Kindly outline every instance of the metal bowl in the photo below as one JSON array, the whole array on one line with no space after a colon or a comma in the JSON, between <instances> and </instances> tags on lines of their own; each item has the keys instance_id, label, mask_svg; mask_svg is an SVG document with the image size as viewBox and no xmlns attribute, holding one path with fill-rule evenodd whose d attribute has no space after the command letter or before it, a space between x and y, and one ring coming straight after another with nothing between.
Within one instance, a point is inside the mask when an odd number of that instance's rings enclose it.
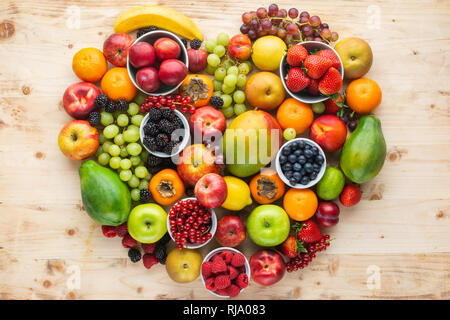
<instances>
[{"instance_id":1,"label":"metal bowl","mask_svg":"<svg viewBox=\"0 0 450 320\"><path fill-rule=\"evenodd\" d=\"M285 80L287 73L288 65L286 60L287 58L287 54L285 54L282 59L280 65L280 76L284 87L291 97L302 102L310 104L325 101L330 97L321 95L317 96L311 95L305 90L295 93L289 90L286 85ZM300 43L309 52L316 50L322 50L327 49L331 50L335 53L339 60L341 64L339 71L341 75L342 79L344 79L344 73L343 64L337 52L330 46L324 43L315 41L306 41Z\"/></svg>"},{"instance_id":2,"label":"metal bowl","mask_svg":"<svg viewBox=\"0 0 450 320\"><path fill-rule=\"evenodd\" d=\"M139 42L147 42L153 45L156 40L160 38L165 37L169 38L177 42L181 48L180 55L178 59L185 64L188 69L188 59L187 50L184 45L180 38L175 34L168 31L160 30L155 30L147 33L136 39L133 45ZM172 93L179 88L183 81L180 81L180 83L174 86L169 86L162 83L159 89L153 92L148 92L139 87L136 80L136 76L138 69L132 66L129 60L129 56L127 56L127 68L129 76L134 85L142 92L148 95L166 95Z\"/></svg>"}]
</instances>

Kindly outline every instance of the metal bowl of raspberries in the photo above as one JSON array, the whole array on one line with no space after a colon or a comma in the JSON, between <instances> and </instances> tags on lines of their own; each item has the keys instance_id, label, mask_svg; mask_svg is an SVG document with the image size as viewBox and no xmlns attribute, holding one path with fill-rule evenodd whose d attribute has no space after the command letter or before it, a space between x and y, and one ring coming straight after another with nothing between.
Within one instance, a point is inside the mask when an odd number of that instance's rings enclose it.
<instances>
[{"instance_id":1,"label":"metal bowl of raspberries","mask_svg":"<svg viewBox=\"0 0 450 320\"><path fill-rule=\"evenodd\" d=\"M195 197L181 199L174 204L171 208L167 222L167 229L170 236L180 249L184 248L193 249L197 249L202 247L209 243L213 238L215 234L217 227L217 218L214 210L210 208L205 208L210 214L208 222L198 223L199 216L188 215L189 213L195 211L197 215L199 213L193 208L189 208L187 202L193 202L193 206L200 205L198 201ZM171 222L175 224L175 228L179 227L184 228L188 224L192 226L195 222L199 224L198 230L193 227L188 230L183 230L188 232L188 236L183 235L180 230L179 240L183 237L186 241L186 243L182 243L181 241L177 241L175 236L172 230L172 226ZM204 227L207 230L202 233L211 235L209 237L205 237L204 242L190 242L190 230L199 231ZM176 215L176 209L179 204L181 210L186 207L188 214L183 217ZM197 221L189 221L189 219L197 219ZM177 223L180 218L181 224ZM172 218L171 213L173 212L174 216Z\"/></svg>"},{"instance_id":2,"label":"metal bowl of raspberries","mask_svg":"<svg viewBox=\"0 0 450 320\"><path fill-rule=\"evenodd\" d=\"M314 186L322 177L326 168L326 157L322 149L318 144L311 140L306 138L296 138L285 143L280 149L277 154L275 162L276 170L278 174L284 183L293 188L300 189L305 189Z\"/></svg>"},{"instance_id":3,"label":"metal bowl of raspberries","mask_svg":"<svg viewBox=\"0 0 450 320\"><path fill-rule=\"evenodd\" d=\"M290 67L287 62L287 52L283 57L281 61L279 70L282 83L285 89L289 94L289 95L295 99L305 103L315 103L322 102L328 99L330 97L321 94L313 95L308 92L308 88L303 89L299 92L293 92L287 87L286 82L286 78ZM325 50L329 50L333 51L338 58L341 65L339 69L342 79L344 78L344 73L343 64L341 59L336 51L330 46L324 43L316 41L307 41L299 43L310 53L316 51Z\"/></svg>"},{"instance_id":4,"label":"metal bowl of raspberries","mask_svg":"<svg viewBox=\"0 0 450 320\"><path fill-rule=\"evenodd\" d=\"M238 250L230 247L221 247L211 251L203 260L201 268L201 277L204 287L212 294L221 298L231 298L236 296L243 292L248 285L251 275L250 266L248 261L244 254ZM226 270L223 266L225 262ZM219 256L223 261L223 262L218 258ZM225 271L220 270L222 267ZM216 288L218 284L220 288ZM219 261L215 261L217 258Z\"/></svg>"},{"instance_id":5,"label":"metal bowl of raspberries","mask_svg":"<svg viewBox=\"0 0 450 320\"><path fill-rule=\"evenodd\" d=\"M172 157L180 153L190 142L190 136L189 123L183 114L177 110L172 110L169 108L160 108L152 107L142 121L140 127L140 140L145 149L151 154L160 158L167 158Z\"/></svg>"}]
</instances>

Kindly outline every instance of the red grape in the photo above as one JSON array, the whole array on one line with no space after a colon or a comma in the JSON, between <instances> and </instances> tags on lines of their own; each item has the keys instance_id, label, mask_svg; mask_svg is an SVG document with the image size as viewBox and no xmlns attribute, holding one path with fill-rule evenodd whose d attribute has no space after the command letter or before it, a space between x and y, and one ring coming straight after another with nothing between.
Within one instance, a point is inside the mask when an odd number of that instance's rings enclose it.
<instances>
[{"instance_id":1,"label":"red grape","mask_svg":"<svg viewBox=\"0 0 450 320\"><path fill-rule=\"evenodd\" d=\"M267 32L269 32L269 34L274 35L276 35L278 31L278 28L277 27L272 25L271 29Z\"/></svg>"},{"instance_id":2,"label":"red grape","mask_svg":"<svg viewBox=\"0 0 450 320\"><path fill-rule=\"evenodd\" d=\"M339 36L337 32L332 32L331 35L331 41L335 42L336 41L338 40Z\"/></svg>"},{"instance_id":3,"label":"red grape","mask_svg":"<svg viewBox=\"0 0 450 320\"><path fill-rule=\"evenodd\" d=\"M257 30L259 26L259 24L258 20L254 19L250 22L250 28L254 30Z\"/></svg>"},{"instance_id":4,"label":"red grape","mask_svg":"<svg viewBox=\"0 0 450 320\"><path fill-rule=\"evenodd\" d=\"M271 4L269 7L268 11L268 15L271 17L273 17L277 15L278 9L278 5L276 4Z\"/></svg>"},{"instance_id":5,"label":"red grape","mask_svg":"<svg viewBox=\"0 0 450 320\"><path fill-rule=\"evenodd\" d=\"M252 19L252 15L248 12L246 12L242 14L242 22L245 24L249 24Z\"/></svg>"},{"instance_id":6,"label":"red grape","mask_svg":"<svg viewBox=\"0 0 450 320\"><path fill-rule=\"evenodd\" d=\"M322 42L322 38L318 37L314 37L312 41Z\"/></svg>"},{"instance_id":7,"label":"red grape","mask_svg":"<svg viewBox=\"0 0 450 320\"><path fill-rule=\"evenodd\" d=\"M300 17L304 17L304 16L308 18L308 20L310 16L308 12L306 11L304 11L300 13Z\"/></svg>"},{"instance_id":8,"label":"red grape","mask_svg":"<svg viewBox=\"0 0 450 320\"><path fill-rule=\"evenodd\" d=\"M309 21L309 17L303 16L301 18L300 16L299 22L303 24L306 23L310 22Z\"/></svg>"},{"instance_id":9,"label":"red grape","mask_svg":"<svg viewBox=\"0 0 450 320\"><path fill-rule=\"evenodd\" d=\"M297 33L298 33L298 28L297 24L294 23L290 23L286 28L287 33L293 35Z\"/></svg>"},{"instance_id":10,"label":"red grape","mask_svg":"<svg viewBox=\"0 0 450 320\"><path fill-rule=\"evenodd\" d=\"M272 26L271 20L263 20L261 23L262 28L265 30L269 30Z\"/></svg>"},{"instance_id":11,"label":"red grape","mask_svg":"<svg viewBox=\"0 0 450 320\"><path fill-rule=\"evenodd\" d=\"M328 28L324 28L324 30L323 28L320 34L323 39L327 39L327 40L331 38L331 32Z\"/></svg>"},{"instance_id":12,"label":"red grape","mask_svg":"<svg viewBox=\"0 0 450 320\"><path fill-rule=\"evenodd\" d=\"M282 39L284 39L286 37L287 33L285 29L279 28L277 32L277 36Z\"/></svg>"},{"instance_id":13,"label":"red grape","mask_svg":"<svg viewBox=\"0 0 450 320\"><path fill-rule=\"evenodd\" d=\"M290 8L288 12L289 17L293 19L295 19L298 15L298 10L295 8Z\"/></svg>"},{"instance_id":14,"label":"red grape","mask_svg":"<svg viewBox=\"0 0 450 320\"><path fill-rule=\"evenodd\" d=\"M306 25L305 25L301 27L301 29L303 36L307 37L312 35L312 31L313 32L310 26Z\"/></svg>"},{"instance_id":15,"label":"red grape","mask_svg":"<svg viewBox=\"0 0 450 320\"><path fill-rule=\"evenodd\" d=\"M247 35L252 39L255 39L256 37L256 33L255 31L251 29L251 31L250 29Z\"/></svg>"},{"instance_id":16,"label":"red grape","mask_svg":"<svg viewBox=\"0 0 450 320\"><path fill-rule=\"evenodd\" d=\"M329 25L326 23L322 23L321 26L322 29L329 28Z\"/></svg>"},{"instance_id":17,"label":"red grape","mask_svg":"<svg viewBox=\"0 0 450 320\"><path fill-rule=\"evenodd\" d=\"M282 9L278 11L281 12L282 16L283 17L285 17L283 18L287 17L287 11L285 9Z\"/></svg>"},{"instance_id":18,"label":"red grape","mask_svg":"<svg viewBox=\"0 0 450 320\"><path fill-rule=\"evenodd\" d=\"M313 16L309 18L309 22L311 25L311 26L315 27L319 27L321 23L321 21L320 17L317 16Z\"/></svg>"},{"instance_id":19,"label":"red grape","mask_svg":"<svg viewBox=\"0 0 450 320\"><path fill-rule=\"evenodd\" d=\"M248 26L249 25L243 24L240 28L241 33L246 34L247 34L250 29L250 27Z\"/></svg>"},{"instance_id":20,"label":"red grape","mask_svg":"<svg viewBox=\"0 0 450 320\"><path fill-rule=\"evenodd\" d=\"M258 8L256 12L258 18L262 19L266 17L267 17L267 12L266 8L260 7L262 8Z\"/></svg>"}]
</instances>

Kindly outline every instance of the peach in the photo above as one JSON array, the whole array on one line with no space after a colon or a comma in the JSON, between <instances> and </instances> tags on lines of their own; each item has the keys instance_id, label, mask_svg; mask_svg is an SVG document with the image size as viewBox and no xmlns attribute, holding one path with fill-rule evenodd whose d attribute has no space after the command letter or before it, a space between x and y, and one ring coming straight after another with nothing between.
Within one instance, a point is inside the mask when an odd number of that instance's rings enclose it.
<instances>
[{"instance_id":1,"label":"peach","mask_svg":"<svg viewBox=\"0 0 450 320\"><path fill-rule=\"evenodd\" d=\"M244 61L249 59L251 52L251 41L249 37L243 34L239 34L234 36L230 39L228 46L228 51L231 56L236 59Z\"/></svg>"},{"instance_id":2,"label":"peach","mask_svg":"<svg viewBox=\"0 0 450 320\"><path fill-rule=\"evenodd\" d=\"M71 116L76 119L86 119L90 113L95 109L95 100L101 92L94 84L87 82L80 82L71 85L65 90L62 101L65 111Z\"/></svg>"},{"instance_id":3,"label":"peach","mask_svg":"<svg viewBox=\"0 0 450 320\"><path fill-rule=\"evenodd\" d=\"M330 115L324 115L316 119L312 124L310 130L310 135L311 139L321 146L324 151L329 152L333 152L339 150L345 142L347 134L347 129L345 123L338 117L334 115L328 114Z\"/></svg>"}]
</instances>

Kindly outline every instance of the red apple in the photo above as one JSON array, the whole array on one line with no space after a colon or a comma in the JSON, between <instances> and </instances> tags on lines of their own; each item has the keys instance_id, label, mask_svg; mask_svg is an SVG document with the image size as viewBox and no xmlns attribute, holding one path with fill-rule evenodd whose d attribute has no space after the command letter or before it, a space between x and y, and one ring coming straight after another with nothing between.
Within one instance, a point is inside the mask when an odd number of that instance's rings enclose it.
<instances>
[{"instance_id":1,"label":"red apple","mask_svg":"<svg viewBox=\"0 0 450 320\"><path fill-rule=\"evenodd\" d=\"M162 38L159 38L159 39L155 41L154 45L153 45L155 49L156 55L160 61L166 60L169 59L177 59L180 55L181 49L178 43L170 38L164 38L166 37Z\"/></svg>"},{"instance_id":2,"label":"red apple","mask_svg":"<svg viewBox=\"0 0 450 320\"><path fill-rule=\"evenodd\" d=\"M87 82L80 82L70 85L65 91L62 100L65 111L71 116L76 119L82 120L87 118L90 112L92 112L95 108L95 100L97 96L101 94L101 92L94 84Z\"/></svg>"},{"instance_id":3,"label":"red apple","mask_svg":"<svg viewBox=\"0 0 450 320\"><path fill-rule=\"evenodd\" d=\"M189 71L192 73L196 73L200 72L207 67L207 58L208 54L205 50L201 49L196 50L194 49L189 49L187 50L189 65Z\"/></svg>"},{"instance_id":4,"label":"red apple","mask_svg":"<svg viewBox=\"0 0 450 320\"><path fill-rule=\"evenodd\" d=\"M129 60L132 65L136 68L140 68L153 65L155 61L156 57L154 48L149 43L145 42L138 42L131 47L129 51Z\"/></svg>"},{"instance_id":5,"label":"red apple","mask_svg":"<svg viewBox=\"0 0 450 320\"><path fill-rule=\"evenodd\" d=\"M333 152L339 150L345 142L347 135L347 129L345 124L340 118L335 115L328 114L321 116L315 120L312 124L310 128L310 135L311 139L321 146L323 150L329 152Z\"/></svg>"},{"instance_id":6,"label":"red apple","mask_svg":"<svg viewBox=\"0 0 450 320\"><path fill-rule=\"evenodd\" d=\"M201 134L202 140L204 141L214 136L216 138L220 138L222 133L226 130L226 119L222 112L210 106L207 106L198 108L194 114L190 116L189 122L191 130L195 138L197 134Z\"/></svg>"},{"instance_id":7,"label":"red apple","mask_svg":"<svg viewBox=\"0 0 450 320\"><path fill-rule=\"evenodd\" d=\"M226 199L227 195L227 186L225 180L219 175L215 173L208 173L199 179L195 185L194 192L197 199L202 205L208 208L215 208L219 207L223 204Z\"/></svg>"},{"instance_id":8,"label":"red apple","mask_svg":"<svg viewBox=\"0 0 450 320\"><path fill-rule=\"evenodd\" d=\"M187 68L185 64L179 60L175 59L169 59L163 61L160 66L159 71L159 78L164 84L172 86L176 85L183 81L187 74Z\"/></svg>"},{"instance_id":9,"label":"red apple","mask_svg":"<svg viewBox=\"0 0 450 320\"><path fill-rule=\"evenodd\" d=\"M202 144L193 144L184 149L181 154L178 160L177 165L177 169L178 173L184 182L189 185L194 186L200 178L209 173L213 173L220 174L220 167L216 163L214 154L209 150Z\"/></svg>"},{"instance_id":10,"label":"red apple","mask_svg":"<svg viewBox=\"0 0 450 320\"><path fill-rule=\"evenodd\" d=\"M218 222L215 236L217 241L221 246L230 247L236 247L244 241L246 236L245 231L245 227L242 219L236 216L232 215L226 215L221 218Z\"/></svg>"},{"instance_id":11,"label":"red apple","mask_svg":"<svg viewBox=\"0 0 450 320\"><path fill-rule=\"evenodd\" d=\"M153 67L145 67L140 69L139 69L137 73L136 74L136 81L139 87L145 91L148 92L153 92L159 89L160 85L160 79L159 81L158 71Z\"/></svg>"},{"instance_id":12,"label":"red apple","mask_svg":"<svg viewBox=\"0 0 450 320\"><path fill-rule=\"evenodd\" d=\"M74 160L82 160L94 155L99 145L99 137L97 129L91 126L88 121L82 120L73 120L64 126L60 132L58 138L58 145L63 154L67 157Z\"/></svg>"},{"instance_id":13,"label":"red apple","mask_svg":"<svg viewBox=\"0 0 450 320\"><path fill-rule=\"evenodd\" d=\"M269 286L275 284L283 278L285 271L285 264L283 259L281 255L275 251L269 250L262 250L253 254L249 262L250 266L252 279L257 283L264 286Z\"/></svg>"},{"instance_id":14,"label":"red apple","mask_svg":"<svg viewBox=\"0 0 450 320\"><path fill-rule=\"evenodd\" d=\"M249 37L243 34L239 34L234 36L230 39L228 46L228 51L231 56L237 59L242 61L247 60L249 59L251 52L251 41Z\"/></svg>"},{"instance_id":15,"label":"red apple","mask_svg":"<svg viewBox=\"0 0 450 320\"><path fill-rule=\"evenodd\" d=\"M318 206L318 208L315 214L316 222L322 227L326 227L324 228L335 226L339 221L339 216L340 210L338 206L333 202L329 201L325 202L321 202Z\"/></svg>"},{"instance_id":16,"label":"red apple","mask_svg":"<svg viewBox=\"0 0 450 320\"><path fill-rule=\"evenodd\" d=\"M128 53L130 48L134 41L132 37L125 33L115 33L108 37L105 41L103 45L103 52L108 61L115 66L122 67L126 66L127 58Z\"/></svg>"}]
</instances>

